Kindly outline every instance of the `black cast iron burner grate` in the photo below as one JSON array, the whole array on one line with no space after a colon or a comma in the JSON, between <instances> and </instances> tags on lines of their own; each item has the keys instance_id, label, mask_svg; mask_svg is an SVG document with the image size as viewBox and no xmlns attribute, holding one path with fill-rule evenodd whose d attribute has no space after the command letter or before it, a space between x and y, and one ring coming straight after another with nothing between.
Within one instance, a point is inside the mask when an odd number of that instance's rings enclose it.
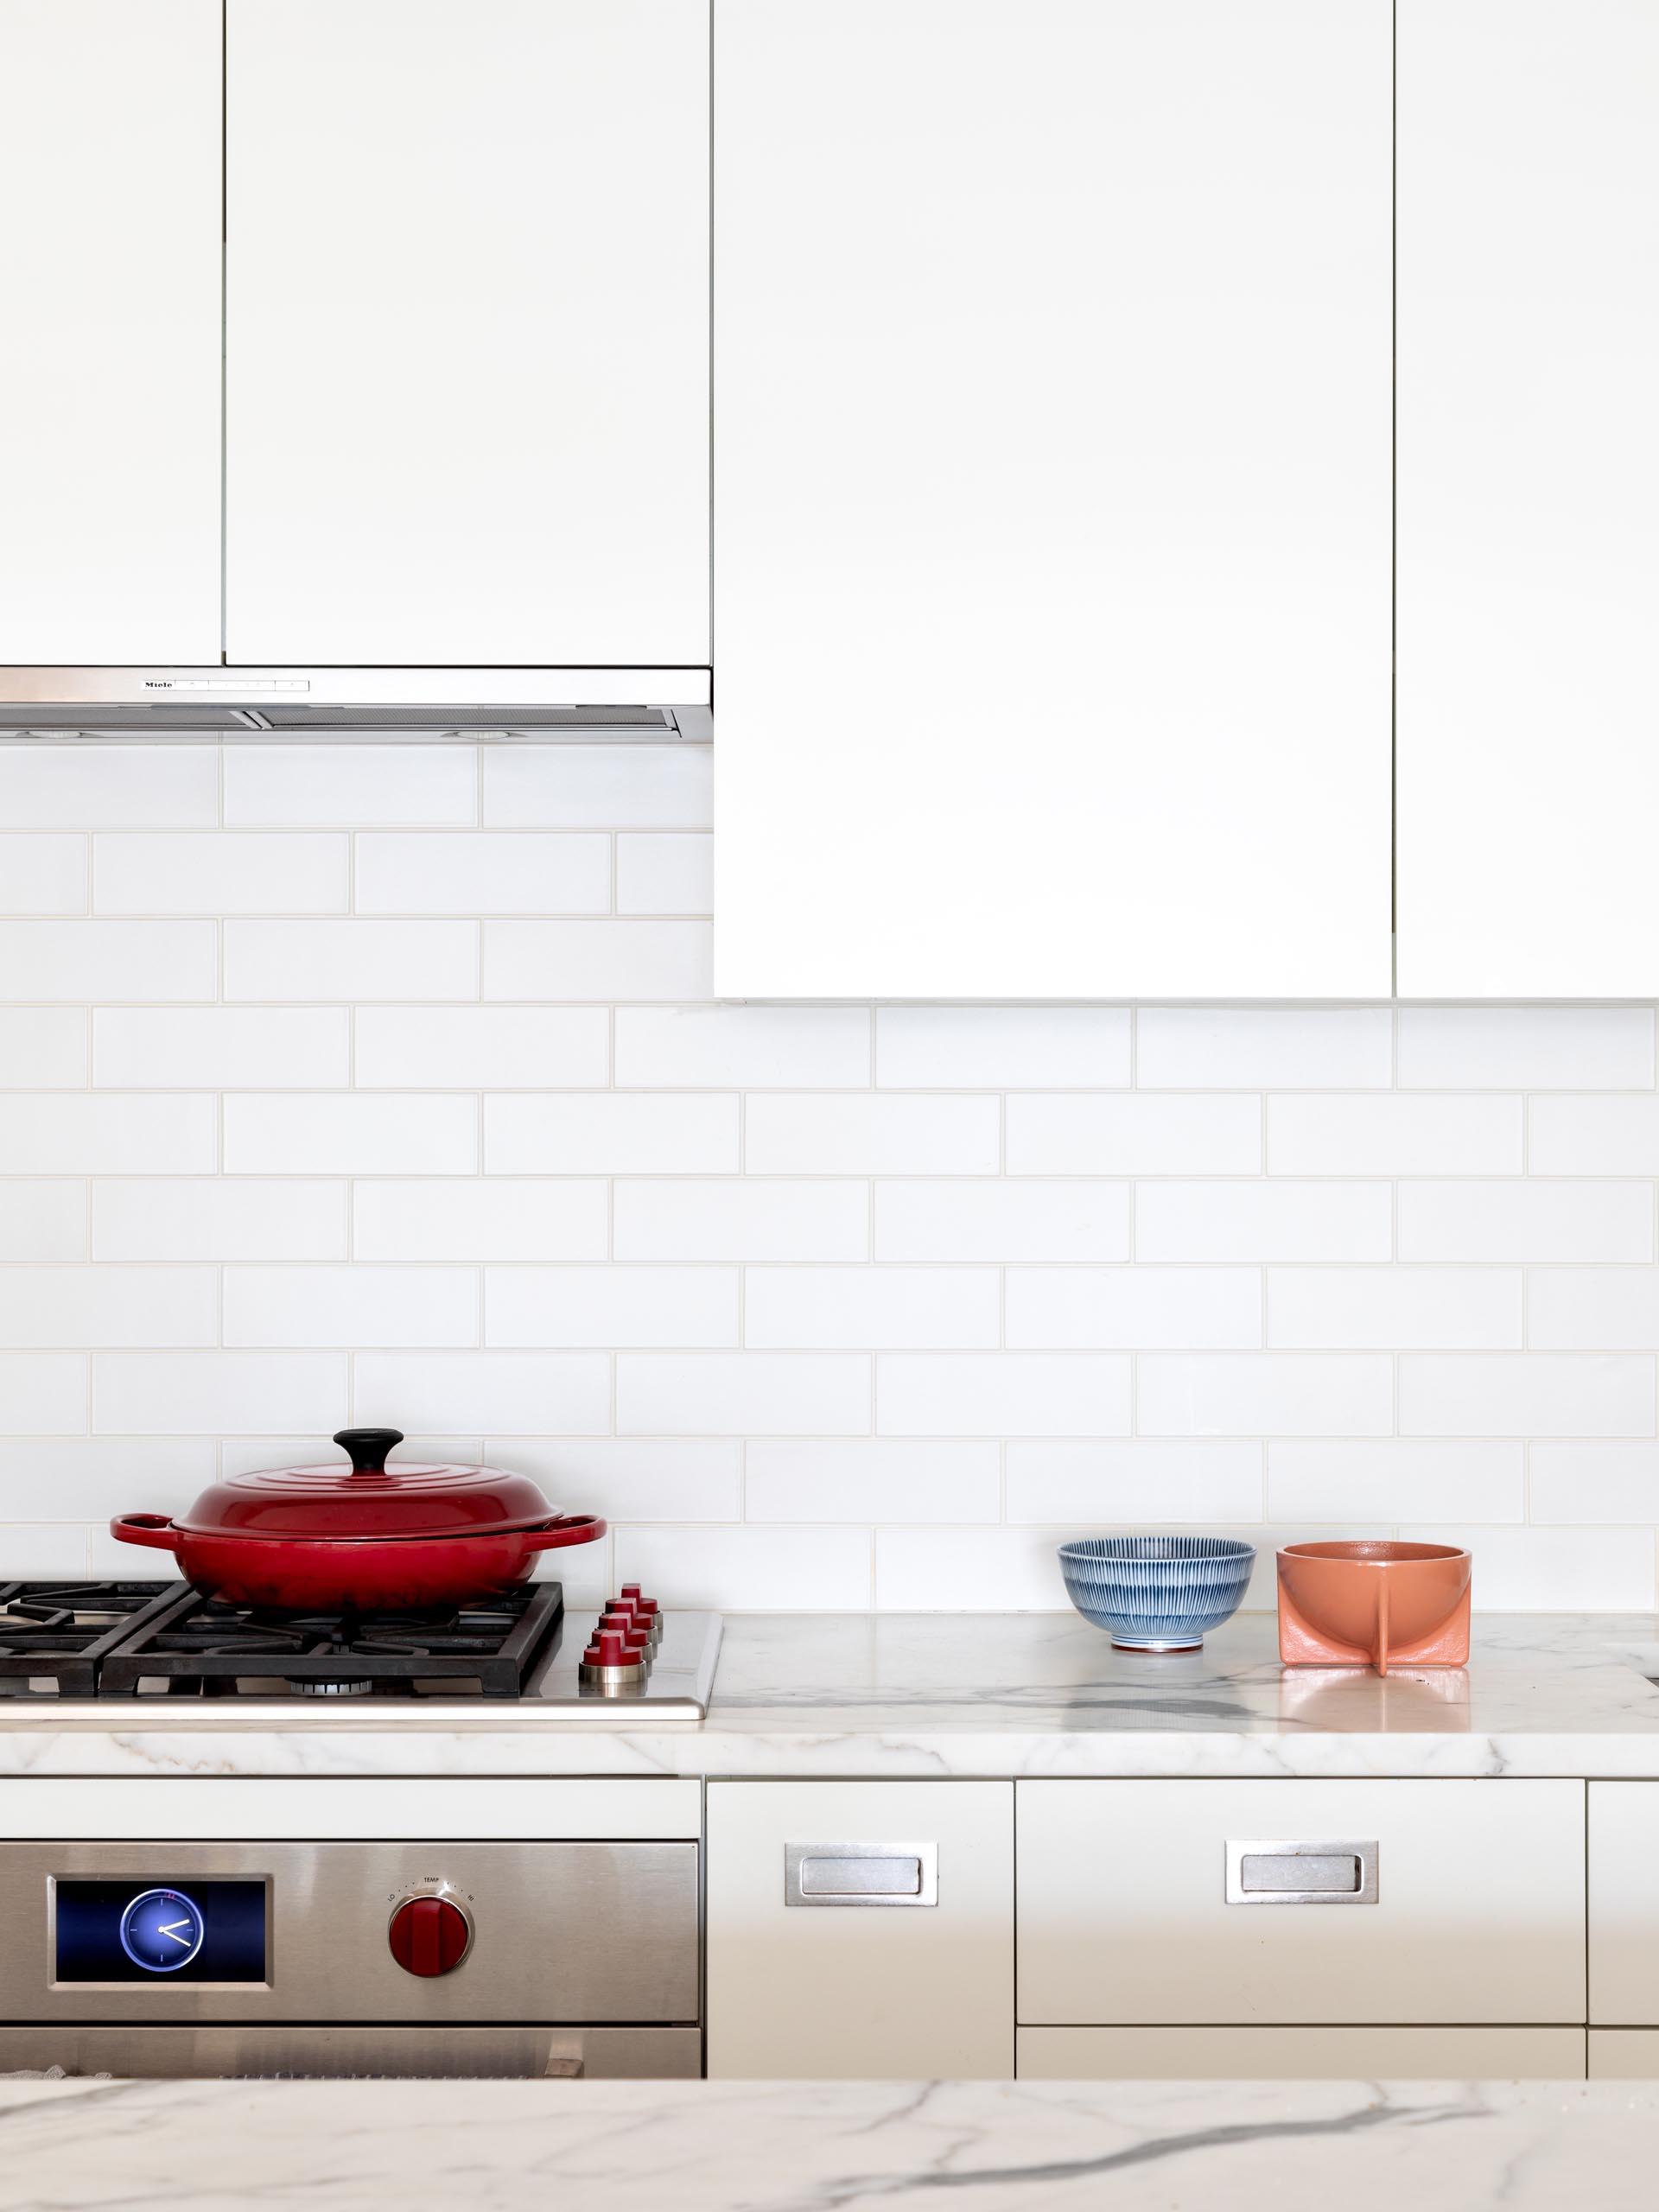
<instances>
[{"instance_id":1,"label":"black cast iron burner grate","mask_svg":"<svg viewBox=\"0 0 1659 2212\"><path fill-rule=\"evenodd\" d=\"M177 1581L97 1581L58 1580L0 1581L0 1699L90 1698L96 1694L100 1665L106 1654L153 1614L163 1614L175 1604L181 1586Z\"/></svg>"},{"instance_id":2,"label":"black cast iron burner grate","mask_svg":"<svg viewBox=\"0 0 1659 2212\"><path fill-rule=\"evenodd\" d=\"M521 1697L530 1673L557 1633L563 1610L561 1585L550 1580L517 1593L456 1607L353 1614L279 1612L213 1602L176 1583L175 1600L136 1624L99 1661L97 1695L106 1698L158 1695L364 1697L480 1694L487 1699Z\"/></svg>"}]
</instances>

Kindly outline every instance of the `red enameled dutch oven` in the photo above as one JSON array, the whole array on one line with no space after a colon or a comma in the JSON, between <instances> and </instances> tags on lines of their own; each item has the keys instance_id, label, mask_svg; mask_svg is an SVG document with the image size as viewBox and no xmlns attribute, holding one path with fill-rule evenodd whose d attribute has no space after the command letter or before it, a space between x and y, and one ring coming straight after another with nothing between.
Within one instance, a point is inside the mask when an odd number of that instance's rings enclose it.
<instances>
[{"instance_id":1,"label":"red enameled dutch oven","mask_svg":"<svg viewBox=\"0 0 1659 2212\"><path fill-rule=\"evenodd\" d=\"M599 1516L556 1514L530 1478L491 1467L410 1464L388 1468L386 1456L403 1439L396 1429L342 1430L334 1439L351 1457L350 1469L334 1465L278 1468L232 1476L208 1487L181 1517L128 1513L111 1521L111 1533L120 1541L173 1552L183 1577L206 1597L289 1611L400 1610L464 1603L512 1591L530 1578L537 1553L598 1540L607 1525Z\"/></svg>"}]
</instances>

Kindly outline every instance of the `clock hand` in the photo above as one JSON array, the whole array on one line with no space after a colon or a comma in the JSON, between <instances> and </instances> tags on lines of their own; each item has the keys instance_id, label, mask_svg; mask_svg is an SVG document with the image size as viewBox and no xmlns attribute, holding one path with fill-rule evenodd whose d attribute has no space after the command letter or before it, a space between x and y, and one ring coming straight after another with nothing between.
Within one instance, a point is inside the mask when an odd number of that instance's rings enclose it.
<instances>
[{"instance_id":1,"label":"clock hand","mask_svg":"<svg viewBox=\"0 0 1659 2212\"><path fill-rule=\"evenodd\" d=\"M182 1945L188 1945L188 1936L179 1935L176 1931L181 1929L188 1929L190 1923L187 1921L183 1920L175 1923L159 1924L156 1932L168 1936Z\"/></svg>"}]
</instances>

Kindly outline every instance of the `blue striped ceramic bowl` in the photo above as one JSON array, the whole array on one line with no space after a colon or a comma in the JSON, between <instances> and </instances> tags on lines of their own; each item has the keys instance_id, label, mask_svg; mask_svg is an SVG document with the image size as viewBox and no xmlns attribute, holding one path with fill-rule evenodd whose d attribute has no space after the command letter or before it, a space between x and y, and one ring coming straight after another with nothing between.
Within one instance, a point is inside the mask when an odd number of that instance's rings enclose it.
<instances>
[{"instance_id":1,"label":"blue striped ceramic bowl","mask_svg":"<svg viewBox=\"0 0 1659 2212\"><path fill-rule=\"evenodd\" d=\"M1255 1547L1241 1540L1197 1535L1083 1538L1059 1546L1058 1554L1067 1593L1075 1607L1088 1621L1109 1631L1115 1645L1128 1649L1157 1652L1196 1649L1206 1632L1223 1624L1237 1610L1246 1590L1255 1556Z\"/></svg>"}]
</instances>

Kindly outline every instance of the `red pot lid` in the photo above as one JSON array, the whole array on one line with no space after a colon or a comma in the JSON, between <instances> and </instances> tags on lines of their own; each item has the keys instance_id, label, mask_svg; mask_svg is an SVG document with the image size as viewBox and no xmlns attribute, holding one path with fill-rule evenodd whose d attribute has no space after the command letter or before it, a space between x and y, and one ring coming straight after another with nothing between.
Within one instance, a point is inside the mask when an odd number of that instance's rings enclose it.
<instances>
[{"instance_id":1,"label":"red pot lid","mask_svg":"<svg viewBox=\"0 0 1659 2212\"><path fill-rule=\"evenodd\" d=\"M192 1535L315 1541L462 1536L502 1533L543 1524L555 1515L537 1483L523 1475L483 1465L402 1463L389 1468L386 1456L404 1438L392 1429L347 1429L334 1438L350 1456L351 1463L280 1467L227 1477L207 1488L173 1525Z\"/></svg>"}]
</instances>

